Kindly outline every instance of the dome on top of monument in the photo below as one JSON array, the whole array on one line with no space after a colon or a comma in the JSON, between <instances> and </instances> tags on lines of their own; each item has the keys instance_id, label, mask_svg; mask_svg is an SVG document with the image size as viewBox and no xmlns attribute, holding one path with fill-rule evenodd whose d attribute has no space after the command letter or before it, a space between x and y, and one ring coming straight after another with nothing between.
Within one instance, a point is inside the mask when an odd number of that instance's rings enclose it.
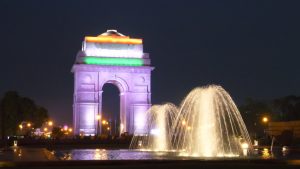
<instances>
[{"instance_id":1,"label":"dome on top of monument","mask_svg":"<svg viewBox=\"0 0 300 169\"><path fill-rule=\"evenodd\" d=\"M116 30L115 30L111 29L113 30L108 30L105 32L97 36L115 36L124 37L126 36L120 33Z\"/></svg>"},{"instance_id":2,"label":"dome on top of monument","mask_svg":"<svg viewBox=\"0 0 300 169\"><path fill-rule=\"evenodd\" d=\"M92 43L103 43L120 44L125 44L130 45L128 44L134 45L138 45L142 44L142 39L131 38L120 33L116 30L107 30L107 31L95 37L96 36L85 36L85 42Z\"/></svg>"}]
</instances>

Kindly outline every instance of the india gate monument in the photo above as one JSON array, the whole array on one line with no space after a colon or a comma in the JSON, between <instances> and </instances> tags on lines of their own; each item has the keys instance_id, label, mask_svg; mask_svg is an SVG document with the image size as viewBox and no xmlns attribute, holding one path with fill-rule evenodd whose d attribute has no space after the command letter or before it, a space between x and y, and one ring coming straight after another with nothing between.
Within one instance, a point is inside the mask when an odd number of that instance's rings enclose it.
<instances>
[{"instance_id":1,"label":"india gate monument","mask_svg":"<svg viewBox=\"0 0 300 169\"><path fill-rule=\"evenodd\" d=\"M103 86L107 83L111 83L119 89L120 103L120 122L119 126L120 134L126 132L130 134L144 134L146 129L146 111L151 107L151 71L155 68L151 67L149 54L143 52L143 43L142 39L131 38L120 33L115 30L106 30L108 31L97 36L86 36L82 44L82 48L78 53L74 64L72 68L74 75L73 117L74 135L94 136L101 133L102 101Z\"/></svg>"}]
</instances>

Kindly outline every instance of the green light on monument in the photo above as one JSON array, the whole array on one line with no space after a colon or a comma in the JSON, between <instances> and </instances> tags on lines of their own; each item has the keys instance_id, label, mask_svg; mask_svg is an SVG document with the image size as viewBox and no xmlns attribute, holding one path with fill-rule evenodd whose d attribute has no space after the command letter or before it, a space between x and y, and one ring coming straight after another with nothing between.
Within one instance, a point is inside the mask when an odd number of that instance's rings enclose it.
<instances>
[{"instance_id":1,"label":"green light on monument","mask_svg":"<svg viewBox=\"0 0 300 169\"><path fill-rule=\"evenodd\" d=\"M135 58L113 58L95 57L88 56L83 58L84 63L89 64L106 65L126 66L143 66L143 59Z\"/></svg>"}]
</instances>

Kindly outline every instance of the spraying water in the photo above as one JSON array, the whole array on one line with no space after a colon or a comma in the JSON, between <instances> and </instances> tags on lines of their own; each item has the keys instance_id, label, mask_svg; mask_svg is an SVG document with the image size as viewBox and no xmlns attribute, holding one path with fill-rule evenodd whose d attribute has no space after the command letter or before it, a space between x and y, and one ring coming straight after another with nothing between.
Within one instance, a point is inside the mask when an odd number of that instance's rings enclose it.
<instances>
[{"instance_id":1,"label":"spraying water","mask_svg":"<svg viewBox=\"0 0 300 169\"><path fill-rule=\"evenodd\" d=\"M170 103L165 103L167 104L159 105L155 105L150 108L147 112L147 131L148 132L143 135L139 135L135 134L130 145L131 150L132 149L140 149L158 151L166 151L172 148L171 139L171 130L176 117L178 111L176 106Z\"/></svg>"},{"instance_id":2,"label":"spraying water","mask_svg":"<svg viewBox=\"0 0 300 169\"><path fill-rule=\"evenodd\" d=\"M173 130L175 137L173 143L176 149L182 150L183 154L190 156L210 157L223 156L238 156L242 151L241 143L250 143L250 138L242 118L237 108L229 94L220 86L211 85L209 86L196 88L189 93L182 103L179 113L174 123Z\"/></svg>"},{"instance_id":3,"label":"spraying water","mask_svg":"<svg viewBox=\"0 0 300 169\"><path fill-rule=\"evenodd\" d=\"M241 155L244 150L245 152L245 145L250 145L251 141L245 125L238 109L230 96L221 86L213 85L208 85L210 86L196 88L190 92L182 102L180 107L178 110L173 104L157 105L152 107L148 112L148 132L142 139L135 135L130 148L139 148L136 143L138 140L143 142L143 148L150 150L168 151L174 149L180 152L180 155L202 157L233 157Z\"/></svg>"}]
</instances>

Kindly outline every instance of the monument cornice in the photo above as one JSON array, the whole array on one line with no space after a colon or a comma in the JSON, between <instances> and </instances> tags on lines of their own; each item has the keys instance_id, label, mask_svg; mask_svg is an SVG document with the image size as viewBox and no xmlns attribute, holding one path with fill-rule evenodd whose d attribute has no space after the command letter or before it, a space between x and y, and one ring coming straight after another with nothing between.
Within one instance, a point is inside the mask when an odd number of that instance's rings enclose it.
<instances>
[{"instance_id":1,"label":"monument cornice","mask_svg":"<svg viewBox=\"0 0 300 169\"><path fill-rule=\"evenodd\" d=\"M119 72L136 73L148 73L155 69L153 68L155 67L147 66L107 66L103 65L99 66L100 65L94 65L78 64L74 64L71 71L73 72L78 71L96 72L100 72L98 71L105 72Z\"/></svg>"}]
</instances>

